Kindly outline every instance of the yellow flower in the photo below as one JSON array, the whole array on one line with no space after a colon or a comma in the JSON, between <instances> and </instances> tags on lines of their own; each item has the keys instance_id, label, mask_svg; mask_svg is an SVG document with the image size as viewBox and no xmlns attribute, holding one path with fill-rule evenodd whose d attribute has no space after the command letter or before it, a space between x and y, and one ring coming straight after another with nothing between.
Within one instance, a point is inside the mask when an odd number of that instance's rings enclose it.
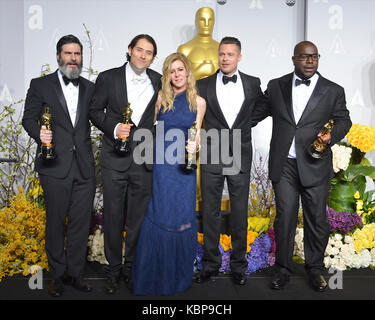
<instances>
[{"instance_id":1,"label":"yellow flower","mask_svg":"<svg viewBox=\"0 0 375 320\"><path fill-rule=\"evenodd\" d=\"M22 188L19 188L18 194L12 198L8 206L0 209L0 282L3 277L21 273L28 275L29 265L38 265L45 270L48 266L48 263L45 251L45 224L46 218L45 211L39 208L37 203L26 196Z\"/></svg>"},{"instance_id":2,"label":"yellow flower","mask_svg":"<svg viewBox=\"0 0 375 320\"><path fill-rule=\"evenodd\" d=\"M353 146L357 148L362 152L367 152L371 151L375 149L375 127L357 124L353 124L346 137L347 137L349 143Z\"/></svg>"},{"instance_id":3,"label":"yellow flower","mask_svg":"<svg viewBox=\"0 0 375 320\"><path fill-rule=\"evenodd\" d=\"M267 231L269 226L270 220L270 218L265 218L254 216L248 218L248 230L250 230L255 232L260 233Z\"/></svg>"},{"instance_id":4,"label":"yellow flower","mask_svg":"<svg viewBox=\"0 0 375 320\"><path fill-rule=\"evenodd\" d=\"M199 244L203 245L204 243L203 237L203 233L199 233L198 231L197 236L198 240L197 238Z\"/></svg>"},{"instance_id":5,"label":"yellow flower","mask_svg":"<svg viewBox=\"0 0 375 320\"><path fill-rule=\"evenodd\" d=\"M221 234L220 237L220 243L222 246L225 252L232 249L231 240L231 236L229 236L225 234Z\"/></svg>"},{"instance_id":6,"label":"yellow flower","mask_svg":"<svg viewBox=\"0 0 375 320\"><path fill-rule=\"evenodd\" d=\"M355 200L356 199L359 199L360 198L360 194L358 190L354 195Z\"/></svg>"},{"instance_id":7,"label":"yellow flower","mask_svg":"<svg viewBox=\"0 0 375 320\"><path fill-rule=\"evenodd\" d=\"M362 214L363 212L363 200L357 200L356 203L356 211L358 214Z\"/></svg>"},{"instance_id":8,"label":"yellow flower","mask_svg":"<svg viewBox=\"0 0 375 320\"><path fill-rule=\"evenodd\" d=\"M248 254L251 250L251 248L250 244L252 244L255 240L258 235L258 234L259 233L255 232L248 230L247 235L247 252Z\"/></svg>"},{"instance_id":9,"label":"yellow flower","mask_svg":"<svg viewBox=\"0 0 375 320\"><path fill-rule=\"evenodd\" d=\"M353 237L354 247L357 253L361 252L364 249L370 249L375 248L375 223L371 223L366 225L361 229L354 232Z\"/></svg>"}]
</instances>

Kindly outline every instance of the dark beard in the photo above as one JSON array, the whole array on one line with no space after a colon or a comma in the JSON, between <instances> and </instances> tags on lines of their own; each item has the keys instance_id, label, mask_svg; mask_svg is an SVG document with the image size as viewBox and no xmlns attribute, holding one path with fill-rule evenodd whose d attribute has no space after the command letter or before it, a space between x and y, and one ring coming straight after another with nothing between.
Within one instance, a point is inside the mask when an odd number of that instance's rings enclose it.
<instances>
[{"instance_id":1,"label":"dark beard","mask_svg":"<svg viewBox=\"0 0 375 320\"><path fill-rule=\"evenodd\" d=\"M64 64L64 63L60 57L57 59L59 69L63 75L64 75L69 79L75 79L79 77L82 71L82 61L80 65L77 64L77 68L75 69L68 69L66 64Z\"/></svg>"}]
</instances>

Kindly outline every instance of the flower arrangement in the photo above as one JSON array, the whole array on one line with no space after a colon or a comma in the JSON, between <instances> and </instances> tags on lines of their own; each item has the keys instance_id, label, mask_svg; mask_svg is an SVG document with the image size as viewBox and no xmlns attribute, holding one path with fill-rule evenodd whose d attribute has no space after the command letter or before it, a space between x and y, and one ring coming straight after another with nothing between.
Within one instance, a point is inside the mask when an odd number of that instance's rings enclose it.
<instances>
[{"instance_id":1,"label":"flower arrangement","mask_svg":"<svg viewBox=\"0 0 375 320\"><path fill-rule=\"evenodd\" d=\"M45 221L46 217L45 210L39 207L38 203L34 201L27 196L22 188L19 188L18 193L10 199L9 205L0 210L0 280L5 276L11 276L15 274L21 273L25 276L29 274L30 269L33 265L37 265L43 269L48 269L48 264L44 246L45 242Z\"/></svg>"},{"instance_id":2,"label":"flower arrangement","mask_svg":"<svg viewBox=\"0 0 375 320\"><path fill-rule=\"evenodd\" d=\"M269 252L271 251L272 241L271 237L266 234L258 235L258 233L248 230L247 237L247 252L245 256L248 263L248 267L245 274L249 274L266 267L269 263ZM230 257L232 248L231 243L231 236L220 234L219 250L221 255L222 261L219 272L224 273L230 272ZM203 234L198 232L198 242L196 259L195 264L195 269L202 270L203 244Z\"/></svg>"},{"instance_id":3,"label":"flower arrangement","mask_svg":"<svg viewBox=\"0 0 375 320\"><path fill-rule=\"evenodd\" d=\"M365 153L371 151L375 149L375 127L357 124L353 124L348 133L347 136L346 136L350 145L357 148L362 152Z\"/></svg>"},{"instance_id":4,"label":"flower arrangement","mask_svg":"<svg viewBox=\"0 0 375 320\"><path fill-rule=\"evenodd\" d=\"M352 196L357 193L357 198L366 198L366 201L371 202L373 193L366 193L366 176L375 180L375 168L365 157L365 153L370 151L375 150L375 127L364 126L357 124L353 124L347 135L348 143L338 143L337 147L333 146L331 149L333 153L333 164L336 173L335 177L331 180L331 189L328 201L330 207L337 211L345 211L351 213L356 212L356 199ZM348 158L348 148L352 149L350 160L347 166Z\"/></svg>"}]
</instances>

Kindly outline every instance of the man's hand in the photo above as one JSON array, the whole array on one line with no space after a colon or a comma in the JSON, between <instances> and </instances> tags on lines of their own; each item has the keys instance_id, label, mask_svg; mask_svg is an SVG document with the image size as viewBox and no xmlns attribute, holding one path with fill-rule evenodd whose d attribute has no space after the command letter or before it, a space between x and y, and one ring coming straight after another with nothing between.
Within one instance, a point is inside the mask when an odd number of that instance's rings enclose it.
<instances>
[{"instance_id":1,"label":"man's hand","mask_svg":"<svg viewBox=\"0 0 375 320\"><path fill-rule=\"evenodd\" d=\"M41 128L40 133L40 139L42 143L43 144L47 145L51 144L52 140L52 131L45 128L47 127L43 125Z\"/></svg>"},{"instance_id":2,"label":"man's hand","mask_svg":"<svg viewBox=\"0 0 375 320\"><path fill-rule=\"evenodd\" d=\"M330 133L328 133L324 135L320 134L322 133L320 131L319 134L317 136L320 143L326 144L330 143L331 139L331 137Z\"/></svg>"},{"instance_id":3,"label":"man's hand","mask_svg":"<svg viewBox=\"0 0 375 320\"><path fill-rule=\"evenodd\" d=\"M117 126L116 132L116 136L121 139L127 138L130 134L131 125L132 126L134 125L132 124L127 124L129 125L123 124L121 124Z\"/></svg>"}]
</instances>

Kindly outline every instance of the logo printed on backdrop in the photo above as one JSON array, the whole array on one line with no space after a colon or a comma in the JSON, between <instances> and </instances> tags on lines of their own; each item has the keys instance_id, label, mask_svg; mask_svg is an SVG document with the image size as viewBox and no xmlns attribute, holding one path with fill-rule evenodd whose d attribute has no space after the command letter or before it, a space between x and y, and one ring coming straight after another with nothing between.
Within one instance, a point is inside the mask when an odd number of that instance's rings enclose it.
<instances>
[{"instance_id":1,"label":"logo printed on backdrop","mask_svg":"<svg viewBox=\"0 0 375 320\"><path fill-rule=\"evenodd\" d=\"M286 5L288 5L290 7L294 6L296 2L296 0L287 0L285 1Z\"/></svg>"},{"instance_id":2,"label":"logo printed on backdrop","mask_svg":"<svg viewBox=\"0 0 375 320\"><path fill-rule=\"evenodd\" d=\"M266 55L272 58L276 58L280 56L280 48L276 39L271 39L270 43L267 48L266 51Z\"/></svg>"},{"instance_id":3,"label":"logo printed on backdrop","mask_svg":"<svg viewBox=\"0 0 375 320\"><path fill-rule=\"evenodd\" d=\"M341 54L346 53L343 43L341 38L338 33L333 40L330 50L330 53L335 54Z\"/></svg>"},{"instance_id":4,"label":"logo printed on backdrop","mask_svg":"<svg viewBox=\"0 0 375 320\"><path fill-rule=\"evenodd\" d=\"M3 88L0 92L0 102L6 102L13 103L13 99L10 92L8 87L7 84L4 84Z\"/></svg>"},{"instance_id":5,"label":"logo printed on backdrop","mask_svg":"<svg viewBox=\"0 0 375 320\"><path fill-rule=\"evenodd\" d=\"M93 46L96 50L102 51L109 50L110 48L108 43L104 35L104 33L101 29L98 34L97 40L95 42Z\"/></svg>"},{"instance_id":6,"label":"logo printed on backdrop","mask_svg":"<svg viewBox=\"0 0 375 320\"><path fill-rule=\"evenodd\" d=\"M29 29L34 30L42 30L43 28L43 8L39 5L32 5L31 7L30 5L28 12L30 16L28 22Z\"/></svg>"},{"instance_id":7,"label":"logo printed on backdrop","mask_svg":"<svg viewBox=\"0 0 375 320\"><path fill-rule=\"evenodd\" d=\"M363 102L363 97L360 90L361 89L357 89L354 94L351 100L350 105L350 106L354 107L355 106L365 107L364 100Z\"/></svg>"},{"instance_id":8,"label":"logo printed on backdrop","mask_svg":"<svg viewBox=\"0 0 375 320\"><path fill-rule=\"evenodd\" d=\"M263 5L261 1L262 0L251 0L251 5L250 3L249 9L264 9Z\"/></svg>"}]
</instances>

